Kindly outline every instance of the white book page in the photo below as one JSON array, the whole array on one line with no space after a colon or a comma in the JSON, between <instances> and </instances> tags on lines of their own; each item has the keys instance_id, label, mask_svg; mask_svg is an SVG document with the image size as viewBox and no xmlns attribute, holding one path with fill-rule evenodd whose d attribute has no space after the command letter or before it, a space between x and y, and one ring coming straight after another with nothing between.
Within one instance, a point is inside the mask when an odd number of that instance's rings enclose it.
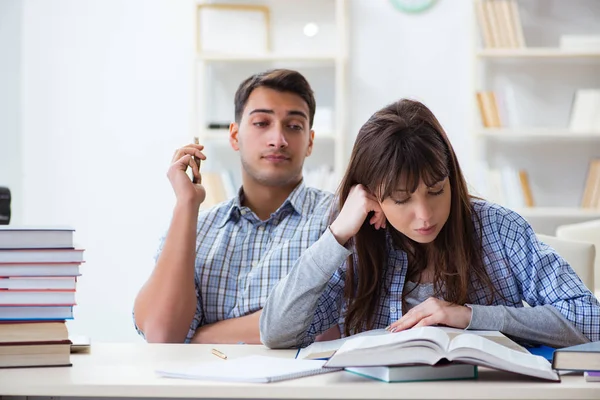
<instances>
[{"instance_id":1,"label":"white book page","mask_svg":"<svg viewBox=\"0 0 600 400\"><path fill-rule=\"evenodd\" d=\"M359 350L367 350L381 347L392 348L415 346L425 346L439 349L442 356L449 345L449 338L442 328L434 327L421 327L407 330L386 335L358 337L347 341L339 348L338 353L344 353Z\"/></svg>"},{"instance_id":2,"label":"white book page","mask_svg":"<svg viewBox=\"0 0 600 400\"><path fill-rule=\"evenodd\" d=\"M323 359L328 357L341 347L344 342L357 337L366 336L388 335L391 333L383 329L376 329L367 331L354 335L334 340L319 342L315 342L308 346L299 350L296 356L297 359L304 359L308 357L312 354L316 354L321 355Z\"/></svg>"},{"instance_id":3,"label":"white book page","mask_svg":"<svg viewBox=\"0 0 600 400\"><path fill-rule=\"evenodd\" d=\"M559 380L558 375L552 368L550 363L543 357L511 349L481 336L470 334L464 334L456 337L449 346L448 359L454 361L474 362L475 364L536 377L553 380Z\"/></svg>"}]
</instances>

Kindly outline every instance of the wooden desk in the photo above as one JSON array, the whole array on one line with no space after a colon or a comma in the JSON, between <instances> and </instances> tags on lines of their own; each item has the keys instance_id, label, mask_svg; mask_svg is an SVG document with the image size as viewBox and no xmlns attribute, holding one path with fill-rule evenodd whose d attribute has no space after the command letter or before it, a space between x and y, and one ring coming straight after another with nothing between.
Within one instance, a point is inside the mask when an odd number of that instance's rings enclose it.
<instances>
[{"instance_id":1,"label":"wooden desk","mask_svg":"<svg viewBox=\"0 0 600 400\"><path fill-rule=\"evenodd\" d=\"M328 374L269 384L222 383L160 378L153 371L166 363L179 362L219 360L209 352L212 346L172 344L157 345L139 344L103 344L95 343L90 354L72 354L73 368L55 368L11 369L0 370L0 395L9 396L111 397L172 398L298 399L517 399L600 399L600 383L587 383L581 375L563 376L562 383L540 381L512 374L480 368L479 380L388 384L371 380L342 371ZM287 357L293 357L295 351L273 351L261 346L239 345L217 346L231 358L254 354Z\"/></svg>"}]
</instances>

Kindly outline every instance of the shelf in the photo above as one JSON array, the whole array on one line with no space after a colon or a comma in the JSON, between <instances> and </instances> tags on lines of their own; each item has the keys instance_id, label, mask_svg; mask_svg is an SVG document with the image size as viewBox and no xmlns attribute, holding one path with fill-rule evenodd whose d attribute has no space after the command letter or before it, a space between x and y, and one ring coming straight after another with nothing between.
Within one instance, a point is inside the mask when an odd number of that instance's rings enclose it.
<instances>
[{"instance_id":1,"label":"shelf","mask_svg":"<svg viewBox=\"0 0 600 400\"><path fill-rule=\"evenodd\" d=\"M525 127L523 128L482 128L477 132L477 136L481 138L500 140L539 140L562 141L571 141L600 140L600 131L596 132L578 132L563 128L535 128Z\"/></svg>"},{"instance_id":2,"label":"shelf","mask_svg":"<svg viewBox=\"0 0 600 400\"><path fill-rule=\"evenodd\" d=\"M481 49L476 53L478 57L487 58L600 58L600 50L567 50L558 48L546 47L540 47L538 48L503 48Z\"/></svg>"},{"instance_id":3,"label":"shelf","mask_svg":"<svg viewBox=\"0 0 600 400\"><path fill-rule=\"evenodd\" d=\"M576 207L533 207L529 208L523 208L515 209L519 214L526 218L531 217L552 217L575 218L589 218L591 219L600 218L600 209L588 209Z\"/></svg>"},{"instance_id":4,"label":"shelf","mask_svg":"<svg viewBox=\"0 0 600 400\"><path fill-rule=\"evenodd\" d=\"M285 62L301 62L334 63L337 58L335 55L293 55L271 54L256 55L232 54L226 54L204 53L197 56L197 61L214 62L274 62L278 61Z\"/></svg>"}]
</instances>

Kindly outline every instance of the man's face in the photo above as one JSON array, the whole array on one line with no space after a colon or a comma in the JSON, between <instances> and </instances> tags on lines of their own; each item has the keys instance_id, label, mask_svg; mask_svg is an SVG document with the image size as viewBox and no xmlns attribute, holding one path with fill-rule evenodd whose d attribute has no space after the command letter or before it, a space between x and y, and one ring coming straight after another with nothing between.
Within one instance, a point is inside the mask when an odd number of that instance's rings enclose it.
<instances>
[{"instance_id":1,"label":"man's face","mask_svg":"<svg viewBox=\"0 0 600 400\"><path fill-rule=\"evenodd\" d=\"M314 132L309 129L309 109L307 103L298 95L288 92L281 92L264 87L260 87L253 90L248 99L239 124L233 122L230 127L230 142L235 151L239 151L243 168L243 173L258 183L268 186L284 186L296 183L301 179L304 160L312 151Z\"/></svg>"}]
</instances>

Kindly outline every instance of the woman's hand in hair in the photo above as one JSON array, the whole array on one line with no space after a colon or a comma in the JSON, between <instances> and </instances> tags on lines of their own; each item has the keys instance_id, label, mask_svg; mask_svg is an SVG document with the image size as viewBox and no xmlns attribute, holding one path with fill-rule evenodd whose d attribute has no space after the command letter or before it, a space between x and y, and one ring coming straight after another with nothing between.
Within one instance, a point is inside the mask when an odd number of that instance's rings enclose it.
<instances>
[{"instance_id":1,"label":"woman's hand in hair","mask_svg":"<svg viewBox=\"0 0 600 400\"><path fill-rule=\"evenodd\" d=\"M357 234L370 212L374 213L368 222L377 229L385 228L386 222L385 216L379 202L364 186L359 184L351 188L348 196L339 214L335 220L330 226L330 230L336 239L341 245L345 245L350 238Z\"/></svg>"},{"instance_id":2,"label":"woman's hand in hair","mask_svg":"<svg viewBox=\"0 0 600 400\"><path fill-rule=\"evenodd\" d=\"M409 328L434 325L443 325L456 328L463 329L467 328L470 323L472 314L471 308L444 301L436 298L430 297L425 301L411 309L397 321L393 323L386 329L392 332L398 332Z\"/></svg>"}]
</instances>

